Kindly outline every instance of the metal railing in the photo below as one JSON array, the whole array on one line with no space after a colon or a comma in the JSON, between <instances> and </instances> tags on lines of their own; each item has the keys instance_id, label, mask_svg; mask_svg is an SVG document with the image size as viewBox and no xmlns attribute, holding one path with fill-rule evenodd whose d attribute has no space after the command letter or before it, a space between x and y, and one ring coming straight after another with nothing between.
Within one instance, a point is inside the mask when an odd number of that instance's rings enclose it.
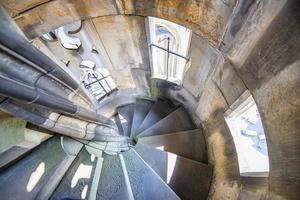
<instances>
[{"instance_id":1,"label":"metal railing","mask_svg":"<svg viewBox=\"0 0 300 200\"><path fill-rule=\"evenodd\" d=\"M150 48L155 47L166 52L167 52L167 64L166 68L167 72L166 77L167 75L167 81L169 77L169 66L170 54L174 55L175 56L179 57L186 60L186 62L187 62L191 59L187 57L179 54L175 52L170 50L170 39L169 37L165 38L168 40L167 47L167 49L158 45L152 43L151 45L150 43Z\"/></svg>"}]
</instances>

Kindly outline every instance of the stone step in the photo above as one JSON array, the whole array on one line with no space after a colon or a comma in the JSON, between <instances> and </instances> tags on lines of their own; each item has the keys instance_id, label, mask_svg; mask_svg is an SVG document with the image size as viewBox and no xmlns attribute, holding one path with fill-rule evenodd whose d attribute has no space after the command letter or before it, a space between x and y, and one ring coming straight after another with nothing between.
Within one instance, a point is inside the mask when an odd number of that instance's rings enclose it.
<instances>
[{"instance_id":1,"label":"stone step","mask_svg":"<svg viewBox=\"0 0 300 200\"><path fill-rule=\"evenodd\" d=\"M120 120L123 131L123 135L128 136L130 136L131 131L131 127L133 118L135 104L128 104L130 105L122 106L117 108L118 116Z\"/></svg>"},{"instance_id":2,"label":"stone step","mask_svg":"<svg viewBox=\"0 0 300 200\"><path fill-rule=\"evenodd\" d=\"M66 155L61 146L60 142L60 138L56 136L48 140L40 145L32 152L25 157L21 159L15 163L11 166L0 173L0 194L2 198L9 199L19 200L26 199L34 199L40 190L46 182L51 176L57 165L59 165L64 159Z\"/></svg>"},{"instance_id":3,"label":"stone step","mask_svg":"<svg viewBox=\"0 0 300 200\"><path fill-rule=\"evenodd\" d=\"M88 153L84 147L78 155L54 192L50 199L54 200L61 199L87 199L89 196L89 191L92 184L93 178L93 172L95 168L97 162L97 158Z\"/></svg>"},{"instance_id":4,"label":"stone step","mask_svg":"<svg viewBox=\"0 0 300 200\"><path fill-rule=\"evenodd\" d=\"M151 109L144 119L142 123L139 127L136 132L137 134L135 135L137 135L151 126L165 117L176 109L176 107L172 105L169 101L165 100L157 100L153 106L152 105Z\"/></svg>"},{"instance_id":5,"label":"stone step","mask_svg":"<svg viewBox=\"0 0 300 200\"><path fill-rule=\"evenodd\" d=\"M123 155L131 186L133 194L135 200L145 200L149 199L154 200L162 200L160 199L169 200L180 199L161 178L156 174L154 170L150 168L148 164L136 153L134 149L131 150L122 154Z\"/></svg>"},{"instance_id":6,"label":"stone step","mask_svg":"<svg viewBox=\"0 0 300 200\"><path fill-rule=\"evenodd\" d=\"M108 118L111 117L117 112L117 108L121 106L124 106L130 104L135 103L136 99L136 90L132 88L128 88L130 89L121 89L116 91L105 97L102 101L97 104L97 113L102 113L100 114Z\"/></svg>"},{"instance_id":7,"label":"stone step","mask_svg":"<svg viewBox=\"0 0 300 200\"><path fill-rule=\"evenodd\" d=\"M206 144L204 136L201 129L196 129L192 130L170 133L170 134L150 136L148 137L143 137L138 139L138 143L145 144L168 152L173 153L186 158L205 163L207 163L207 159Z\"/></svg>"},{"instance_id":8,"label":"stone step","mask_svg":"<svg viewBox=\"0 0 300 200\"><path fill-rule=\"evenodd\" d=\"M211 181L212 173L212 167L207 165L200 162L194 161L168 152L162 151L146 145L141 144L137 144L135 148L136 151L159 176L163 179L178 196L182 199L198 199L196 200L206 199L209 191Z\"/></svg>"},{"instance_id":9,"label":"stone step","mask_svg":"<svg viewBox=\"0 0 300 200\"><path fill-rule=\"evenodd\" d=\"M195 129L195 126L187 113L182 106L178 108L170 114L139 134L137 137L139 138L142 137L157 135L167 134L169 133L182 131Z\"/></svg>"},{"instance_id":10,"label":"stone step","mask_svg":"<svg viewBox=\"0 0 300 200\"><path fill-rule=\"evenodd\" d=\"M132 138L136 136L137 133L136 132L139 126L141 125L154 103L154 102L149 100L143 99L137 99L136 102L134 110L134 114L131 129L131 133L130 137Z\"/></svg>"},{"instance_id":11,"label":"stone step","mask_svg":"<svg viewBox=\"0 0 300 200\"><path fill-rule=\"evenodd\" d=\"M122 128L121 122L119 118L118 114L114 116L113 115L112 119L116 124L119 131L120 136L121 135L124 135L123 130L123 126Z\"/></svg>"},{"instance_id":12,"label":"stone step","mask_svg":"<svg viewBox=\"0 0 300 200\"><path fill-rule=\"evenodd\" d=\"M130 198L127 190L126 183L122 168L121 163L119 156L113 156L105 154L103 154L104 161L103 162L103 166L98 187L97 194L97 199L103 199L117 200L121 199L126 200L130 200Z\"/></svg>"},{"instance_id":13,"label":"stone step","mask_svg":"<svg viewBox=\"0 0 300 200\"><path fill-rule=\"evenodd\" d=\"M55 170L49 178L45 183L42 188L37 195L35 199L38 200L40 200L49 199L58 185L73 162L76 158L76 156L70 155L66 155L66 156L62 161L55 169Z\"/></svg>"}]
</instances>

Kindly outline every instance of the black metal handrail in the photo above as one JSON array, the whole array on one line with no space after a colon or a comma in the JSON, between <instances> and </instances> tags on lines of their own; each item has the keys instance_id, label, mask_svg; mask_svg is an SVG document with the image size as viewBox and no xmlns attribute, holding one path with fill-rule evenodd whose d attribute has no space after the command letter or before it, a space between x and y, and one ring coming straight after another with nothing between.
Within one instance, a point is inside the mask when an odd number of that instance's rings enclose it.
<instances>
[{"instance_id":1,"label":"black metal handrail","mask_svg":"<svg viewBox=\"0 0 300 200\"><path fill-rule=\"evenodd\" d=\"M187 61L191 60L190 59L190 58L184 56L170 50L163 47L159 46L155 44L150 44L151 48L153 46L160 49L165 51L174 55L182 58L186 60Z\"/></svg>"}]
</instances>

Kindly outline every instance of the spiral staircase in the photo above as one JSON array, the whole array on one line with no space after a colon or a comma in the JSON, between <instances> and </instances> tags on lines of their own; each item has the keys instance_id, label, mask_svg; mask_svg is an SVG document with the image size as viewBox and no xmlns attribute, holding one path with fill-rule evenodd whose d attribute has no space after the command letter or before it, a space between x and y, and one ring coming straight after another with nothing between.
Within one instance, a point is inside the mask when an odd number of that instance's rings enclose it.
<instances>
[{"instance_id":1,"label":"spiral staircase","mask_svg":"<svg viewBox=\"0 0 300 200\"><path fill-rule=\"evenodd\" d=\"M145 98L137 98L136 103L119 106L116 114L112 118L118 126L119 134L130 137L128 148L123 148L117 142L113 143L106 142L105 148L91 143L79 146L74 151L74 143L70 143L72 148L68 147L57 135L45 141L12 165L1 171L0 178L0 193L2 199L86 199L136 199L206 199L209 190L212 173L212 166L207 165L206 146L201 130L196 128L185 109L180 106L176 106L168 100L162 98L155 101ZM38 176L38 180L33 185L29 183L34 176ZM42 167L45 173L38 175ZM73 154L69 149L73 149ZM44 163L41 168L41 162Z\"/></svg>"},{"instance_id":2,"label":"spiral staircase","mask_svg":"<svg viewBox=\"0 0 300 200\"><path fill-rule=\"evenodd\" d=\"M298 200L300 184L300 86L300 0L231 1L207 0L203 1L169 0L162 1L150 0L55 0L0 0L0 199L8 200L83 199L150 199L207 199L236 200L261 199ZM245 131L232 131L227 117L240 114L250 98L257 108L263 131L248 138L247 144L265 157L268 162L264 170L251 170L240 165L243 156L255 158L252 166L260 166L259 159L247 151L241 156L238 149L245 146L234 142L234 132L244 135ZM172 41L183 42L181 46L187 47L187 53L171 49ZM173 56L183 59L184 66L173 70ZM176 23L190 30L190 39L183 40L189 31L182 29L174 30L170 23ZM262 154L259 144L261 138L268 148ZM166 56L160 56L157 51L169 52Z\"/></svg>"}]
</instances>

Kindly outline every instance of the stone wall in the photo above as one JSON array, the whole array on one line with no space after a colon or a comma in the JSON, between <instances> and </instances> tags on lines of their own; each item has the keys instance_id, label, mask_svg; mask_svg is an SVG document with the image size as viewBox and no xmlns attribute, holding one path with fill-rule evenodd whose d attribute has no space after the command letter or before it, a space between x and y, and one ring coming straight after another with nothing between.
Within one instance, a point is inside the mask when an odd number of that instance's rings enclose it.
<instances>
[{"instance_id":1,"label":"stone wall","mask_svg":"<svg viewBox=\"0 0 300 200\"><path fill-rule=\"evenodd\" d=\"M191 44L190 55L192 59L192 65L186 74L182 90L165 90L167 95L186 105L192 114L196 108L195 120L204 130L209 151L210 162L215 166L214 177L210 194L211 199L295 199L299 198L300 172L299 164L300 160L300 139L299 134L300 126L300 50L299 2L293 1L283 2L265 1L254 1L245 11L243 20L238 29L232 25L224 36L224 46L220 47L221 51L215 50L214 54L209 53L200 38L196 42L194 36ZM224 119L224 111L247 89L251 92L257 104L263 123L267 139L270 163L270 175L267 179L243 177L240 181L238 170L237 158L230 132ZM227 48L226 38L229 38L228 33L232 33L236 31L235 35L231 35L230 44ZM192 96L197 101L192 104L188 101ZM211 60L203 65L204 60ZM208 76L201 77L205 72ZM240 16L242 12L236 11Z\"/></svg>"}]
</instances>

